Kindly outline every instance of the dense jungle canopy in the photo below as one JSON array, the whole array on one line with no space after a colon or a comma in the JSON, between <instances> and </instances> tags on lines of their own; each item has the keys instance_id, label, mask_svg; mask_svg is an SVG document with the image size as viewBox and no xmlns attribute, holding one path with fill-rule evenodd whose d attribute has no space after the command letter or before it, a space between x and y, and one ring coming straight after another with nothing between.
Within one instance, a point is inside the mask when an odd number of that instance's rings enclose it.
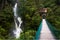
<instances>
[{"instance_id":1,"label":"dense jungle canopy","mask_svg":"<svg viewBox=\"0 0 60 40\"><path fill-rule=\"evenodd\" d=\"M18 14L19 14L19 16L21 16L23 22L23 28L22 29L23 29L23 33L21 34L21 39L23 39L22 37L25 36L26 40L28 40L29 39L30 40L35 36L35 34L39 26L40 22L42 20L42 17L41 17L39 12L40 9L39 8L48 8L48 12L47 12L46 20L48 20L54 26L55 29L59 30L60 29L60 0L20 0L18 1ZM14 23L13 7L16 1L15 0L0 0L0 39L3 40L3 39L8 39L10 36L9 35L10 35L10 30L13 26L12 25ZM58 38L60 38L60 34L58 34ZM27 36L28 36L28 39L27 39ZM28 34L26 35L26 34ZM29 38L30 38L30 39Z\"/></svg>"}]
</instances>

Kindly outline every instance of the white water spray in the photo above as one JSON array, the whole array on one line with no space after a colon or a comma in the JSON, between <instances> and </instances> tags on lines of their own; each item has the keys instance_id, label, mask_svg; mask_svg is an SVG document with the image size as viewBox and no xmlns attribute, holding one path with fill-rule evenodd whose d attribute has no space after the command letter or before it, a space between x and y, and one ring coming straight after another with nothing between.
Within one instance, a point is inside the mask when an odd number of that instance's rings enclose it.
<instances>
[{"instance_id":1,"label":"white water spray","mask_svg":"<svg viewBox=\"0 0 60 40\"><path fill-rule=\"evenodd\" d=\"M13 8L14 13L14 17L15 27L17 29L13 30L13 32L15 37L18 38L20 37L20 34L22 31L20 27L21 27L22 22L21 18L17 15L17 2Z\"/></svg>"}]
</instances>

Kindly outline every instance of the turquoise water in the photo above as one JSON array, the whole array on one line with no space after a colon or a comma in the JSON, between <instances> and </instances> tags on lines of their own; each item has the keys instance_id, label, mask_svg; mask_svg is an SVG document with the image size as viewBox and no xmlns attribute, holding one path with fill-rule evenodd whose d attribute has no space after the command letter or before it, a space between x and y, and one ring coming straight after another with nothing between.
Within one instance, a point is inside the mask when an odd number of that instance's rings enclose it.
<instances>
[{"instance_id":1,"label":"turquoise water","mask_svg":"<svg viewBox=\"0 0 60 40\"><path fill-rule=\"evenodd\" d=\"M42 21L41 21L38 29L36 33L35 40L39 40L40 34L42 27Z\"/></svg>"}]
</instances>

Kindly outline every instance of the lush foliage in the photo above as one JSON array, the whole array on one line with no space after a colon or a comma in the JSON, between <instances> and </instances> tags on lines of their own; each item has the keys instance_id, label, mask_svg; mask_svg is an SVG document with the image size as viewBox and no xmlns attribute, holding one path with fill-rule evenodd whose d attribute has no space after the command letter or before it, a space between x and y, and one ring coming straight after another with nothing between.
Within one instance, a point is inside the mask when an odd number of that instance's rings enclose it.
<instances>
[{"instance_id":1,"label":"lush foliage","mask_svg":"<svg viewBox=\"0 0 60 40\"><path fill-rule=\"evenodd\" d=\"M22 1L20 0L21 4L22 4L22 7L20 9L22 8L22 10L21 11L23 11L23 13L21 13L22 14L22 18L23 18L24 24L26 24L24 25L24 31L26 32L26 31L31 29L32 30L33 27L33 30L36 30L38 28L39 23L41 19L41 16L39 15L39 10L40 10L40 8L48 8L48 12L47 12L47 15L46 18L54 26L55 29L60 29L60 26L59 25L60 25L60 15L59 15L60 14L60 11L59 10L60 10L60 6L59 5L60 5L60 1L59 0L43 0L43 1L42 0L25 0L25 1ZM57 33L57 37L60 38L60 34L59 33ZM36 20L35 22L34 20ZM37 17L37 16L39 16ZM34 24L32 25L32 24ZM24 11L23 10L24 10ZM39 17L40 16L40 17ZM33 20L32 20L33 19ZM37 25L37 26L36 26Z\"/></svg>"},{"instance_id":2,"label":"lush foliage","mask_svg":"<svg viewBox=\"0 0 60 40\"><path fill-rule=\"evenodd\" d=\"M20 15L21 15L23 22L24 25L23 25L23 30L24 32L22 33L22 36L21 36L22 37L21 39L24 39L24 40L32 40L34 38L36 32L35 31L38 29L39 26L39 24L41 20L41 18L38 12L37 12L37 7L36 8L35 1L34 0L32 1L32 0L26 0L26 1L20 0L20 6L19 6L20 12L18 11ZM30 31L27 30L30 30ZM30 33L31 30L31 33ZM34 35L33 34L34 34ZM23 37L22 37L23 36ZM28 36L28 37L27 37Z\"/></svg>"},{"instance_id":3,"label":"lush foliage","mask_svg":"<svg viewBox=\"0 0 60 40\"><path fill-rule=\"evenodd\" d=\"M46 18L54 26L54 28L59 30L60 29L60 0L19 0L19 3L18 3L18 14L19 14L19 16L21 16L23 22L23 26L22 25L23 33L22 33L20 38L25 40L30 40L31 39L31 40L34 38L36 32L39 26L39 24L42 18L41 17L39 12L40 8L48 8L47 16L46 16ZM8 38L10 32L9 31L11 29L12 26L11 25L13 24L13 21L14 21L13 19L15 18L13 18L13 10L12 10L12 6L14 6L15 3L16 1L13 0L0 0L0 8L1 10L0 10L0 40ZM60 34L59 33L57 33L58 34L57 37L59 37L60 38ZM27 37L27 36L29 36ZM23 38L23 37L25 37ZM24 38L25 38L25 39Z\"/></svg>"},{"instance_id":4,"label":"lush foliage","mask_svg":"<svg viewBox=\"0 0 60 40\"><path fill-rule=\"evenodd\" d=\"M9 35L10 31L9 33L11 26L11 25L13 22L13 14L11 5L8 4L7 1L5 1L1 0L0 3L1 1L0 6L1 4L0 8L1 6L0 11L0 38L3 39L3 38L7 39Z\"/></svg>"}]
</instances>

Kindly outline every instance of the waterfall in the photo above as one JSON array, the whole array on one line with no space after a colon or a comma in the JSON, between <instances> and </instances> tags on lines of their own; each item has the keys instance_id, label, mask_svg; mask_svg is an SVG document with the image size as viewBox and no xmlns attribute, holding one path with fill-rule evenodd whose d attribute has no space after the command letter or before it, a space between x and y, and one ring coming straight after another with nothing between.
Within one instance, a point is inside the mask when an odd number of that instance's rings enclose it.
<instances>
[{"instance_id":1,"label":"waterfall","mask_svg":"<svg viewBox=\"0 0 60 40\"><path fill-rule=\"evenodd\" d=\"M14 14L14 18L15 26L15 30L13 30L14 37L19 38L20 36L20 34L22 31L20 27L21 27L22 21L20 17L18 16L17 11L17 3L15 3L15 6L13 8Z\"/></svg>"}]
</instances>

